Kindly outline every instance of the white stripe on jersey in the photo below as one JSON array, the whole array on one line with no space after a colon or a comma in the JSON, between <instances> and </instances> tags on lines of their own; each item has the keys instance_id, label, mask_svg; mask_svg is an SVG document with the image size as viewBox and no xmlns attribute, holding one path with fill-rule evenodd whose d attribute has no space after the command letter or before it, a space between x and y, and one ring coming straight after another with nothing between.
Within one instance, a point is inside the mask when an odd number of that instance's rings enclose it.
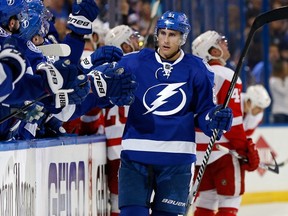
<instances>
[{"instance_id":1,"label":"white stripe on jersey","mask_svg":"<svg viewBox=\"0 0 288 216\"><path fill-rule=\"evenodd\" d=\"M185 153L196 154L196 145L194 142L182 141L160 141L140 139L124 139L126 140L122 140L123 151L124 150L132 150L139 151L154 152L175 153Z\"/></svg>"}]
</instances>

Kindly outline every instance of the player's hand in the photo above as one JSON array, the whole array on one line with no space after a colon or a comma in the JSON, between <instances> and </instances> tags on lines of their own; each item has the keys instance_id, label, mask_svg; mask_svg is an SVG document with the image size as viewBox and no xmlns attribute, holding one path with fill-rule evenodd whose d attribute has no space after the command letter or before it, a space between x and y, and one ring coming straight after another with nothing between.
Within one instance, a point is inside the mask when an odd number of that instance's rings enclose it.
<instances>
[{"instance_id":1,"label":"player's hand","mask_svg":"<svg viewBox=\"0 0 288 216\"><path fill-rule=\"evenodd\" d=\"M31 124L38 122L42 117L43 119L45 115L44 110L44 104L40 102L36 102L36 103L31 104L28 108L24 110L15 116L17 118L28 123L33 123ZM32 102L30 101L25 101L23 105L22 104L16 107L14 105L11 109L11 112L13 112L17 111L17 109L21 108L21 107L30 103Z\"/></svg>"},{"instance_id":2,"label":"player's hand","mask_svg":"<svg viewBox=\"0 0 288 216\"><path fill-rule=\"evenodd\" d=\"M247 158L247 162L244 162L243 160L241 167L242 165L242 168L248 171L252 171L256 170L259 166L260 160L259 154L255 144L253 143L252 139L248 138L246 144L247 144L247 148L245 151L237 150L238 154Z\"/></svg>"},{"instance_id":3,"label":"player's hand","mask_svg":"<svg viewBox=\"0 0 288 216\"><path fill-rule=\"evenodd\" d=\"M232 123L233 116L231 108L228 107L224 109L222 109L222 105L219 105L210 110L209 114L208 112L208 117L210 118L206 119L209 121L208 125L210 129L217 129L221 131L223 130L226 131L230 130Z\"/></svg>"},{"instance_id":4,"label":"player's hand","mask_svg":"<svg viewBox=\"0 0 288 216\"><path fill-rule=\"evenodd\" d=\"M92 22L95 20L99 13L99 9L95 1L96 0L82 0L79 4L75 1L72 6L72 14L69 15L67 25L68 23L68 28L70 29L77 34L81 35L90 34L92 33Z\"/></svg>"},{"instance_id":5,"label":"player's hand","mask_svg":"<svg viewBox=\"0 0 288 216\"><path fill-rule=\"evenodd\" d=\"M19 51L18 45L19 41L16 37L10 37L7 37L3 43L3 49L0 53L0 64L2 65L2 69L0 75L1 78L2 76L2 80L0 84L1 91L0 93L0 97L1 97L8 94L12 92L16 83L22 78L25 73L26 69L26 62L25 58L22 53L22 52Z\"/></svg>"},{"instance_id":6,"label":"player's hand","mask_svg":"<svg viewBox=\"0 0 288 216\"><path fill-rule=\"evenodd\" d=\"M99 48L98 48L89 56L85 58L80 62L78 66L81 71L86 74L90 72L93 67L99 66L103 64L109 62L107 63L115 62L119 61L123 55L123 54L122 50L116 47L112 46L103 46Z\"/></svg>"},{"instance_id":7,"label":"player's hand","mask_svg":"<svg viewBox=\"0 0 288 216\"><path fill-rule=\"evenodd\" d=\"M75 90L71 93L68 93L69 103L70 104L79 104L84 101L90 91L91 87L90 83L87 76L85 75L78 75L76 81L75 79L75 84L73 88Z\"/></svg>"},{"instance_id":8,"label":"player's hand","mask_svg":"<svg viewBox=\"0 0 288 216\"><path fill-rule=\"evenodd\" d=\"M112 104L121 106L126 105L130 105L135 100L133 95L138 85L135 81L135 76L130 73L126 72L123 67L117 66L119 65L112 63L102 65L94 68L88 75L91 80L91 84L92 90L98 97L106 97L110 100Z\"/></svg>"},{"instance_id":9,"label":"player's hand","mask_svg":"<svg viewBox=\"0 0 288 216\"><path fill-rule=\"evenodd\" d=\"M67 135L66 131L62 125L64 123L52 115L50 114L46 120L40 124L38 124L39 127L37 133L37 137L40 138L45 138L50 137L48 138L55 137L65 136Z\"/></svg>"},{"instance_id":10,"label":"player's hand","mask_svg":"<svg viewBox=\"0 0 288 216\"><path fill-rule=\"evenodd\" d=\"M58 108L63 107L69 104L69 98L68 94L73 92L74 90L76 80L77 82L78 71L77 67L66 60L60 60L56 62L55 61L54 65L46 63L42 63L37 66L38 71L36 72L41 75L44 81L44 87L48 93L54 96L55 100L55 107Z\"/></svg>"}]
</instances>

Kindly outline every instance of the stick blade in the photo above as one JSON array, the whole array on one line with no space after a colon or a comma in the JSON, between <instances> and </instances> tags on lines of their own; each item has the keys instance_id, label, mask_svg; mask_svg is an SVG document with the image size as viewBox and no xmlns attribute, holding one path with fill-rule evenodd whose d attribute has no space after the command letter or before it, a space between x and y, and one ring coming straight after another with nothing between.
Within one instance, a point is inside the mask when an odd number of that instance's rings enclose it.
<instances>
[{"instance_id":1,"label":"stick blade","mask_svg":"<svg viewBox=\"0 0 288 216\"><path fill-rule=\"evenodd\" d=\"M160 2L160 0L156 0L152 7L150 18L152 19L156 16Z\"/></svg>"},{"instance_id":2,"label":"stick blade","mask_svg":"<svg viewBox=\"0 0 288 216\"><path fill-rule=\"evenodd\" d=\"M70 55L71 51L71 49L69 45L65 44L49 44L45 45L37 46L42 52L44 56L58 56L65 57Z\"/></svg>"},{"instance_id":3,"label":"stick blade","mask_svg":"<svg viewBox=\"0 0 288 216\"><path fill-rule=\"evenodd\" d=\"M283 6L285 7L282 7L269 11L265 13L263 13L256 17L254 22L253 23L252 28L258 29L259 28L265 24L268 23L279 20L288 19L288 6Z\"/></svg>"}]
</instances>

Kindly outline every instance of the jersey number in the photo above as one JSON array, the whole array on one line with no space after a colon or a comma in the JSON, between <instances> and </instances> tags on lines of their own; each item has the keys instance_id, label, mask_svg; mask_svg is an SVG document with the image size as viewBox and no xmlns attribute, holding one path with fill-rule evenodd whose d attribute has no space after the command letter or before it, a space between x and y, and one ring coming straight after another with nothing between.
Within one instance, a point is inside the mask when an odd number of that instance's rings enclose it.
<instances>
[{"instance_id":1,"label":"jersey number","mask_svg":"<svg viewBox=\"0 0 288 216\"><path fill-rule=\"evenodd\" d=\"M235 100L234 101L234 103L240 103L240 90L238 88L234 88L233 93L231 97L231 99Z\"/></svg>"},{"instance_id":2,"label":"jersey number","mask_svg":"<svg viewBox=\"0 0 288 216\"><path fill-rule=\"evenodd\" d=\"M107 113L105 121L105 126L107 127L112 126L116 124L116 117L119 117L119 121L121 124L125 124L127 120L127 117L125 117L125 108L123 107L118 107L118 116L114 115L109 115L110 109L107 109Z\"/></svg>"}]
</instances>

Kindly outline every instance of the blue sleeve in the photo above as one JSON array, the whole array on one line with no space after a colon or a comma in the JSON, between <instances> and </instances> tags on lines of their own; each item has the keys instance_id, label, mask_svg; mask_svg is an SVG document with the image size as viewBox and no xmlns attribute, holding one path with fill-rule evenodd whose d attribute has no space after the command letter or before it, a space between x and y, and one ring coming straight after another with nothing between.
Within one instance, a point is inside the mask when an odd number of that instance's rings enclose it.
<instances>
[{"instance_id":1,"label":"blue sleeve","mask_svg":"<svg viewBox=\"0 0 288 216\"><path fill-rule=\"evenodd\" d=\"M2 70L0 74L1 76L0 81L1 79L0 90L1 88L0 97L1 97L6 95L12 92L13 88L13 75L12 77L13 72L10 67L5 64L1 64L2 66L1 70ZM6 79L5 77L6 75ZM16 76L15 78L17 78Z\"/></svg>"},{"instance_id":2,"label":"blue sleeve","mask_svg":"<svg viewBox=\"0 0 288 216\"><path fill-rule=\"evenodd\" d=\"M67 34L63 41L63 43L64 43L70 46L71 50L71 54L67 57L63 57L60 59L67 59L67 58L72 62L70 63L75 64L77 65L79 61L81 56L84 49L85 42L83 38L82 37L75 34L69 33L71 34Z\"/></svg>"},{"instance_id":3,"label":"blue sleeve","mask_svg":"<svg viewBox=\"0 0 288 216\"><path fill-rule=\"evenodd\" d=\"M76 109L75 111L69 120L72 120L77 118L85 114L92 109L96 107L103 108L109 108L113 106L108 100L104 98L100 98L93 93L90 93L86 98L81 104L76 105Z\"/></svg>"},{"instance_id":4,"label":"blue sleeve","mask_svg":"<svg viewBox=\"0 0 288 216\"><path fill-rule=\"evenodd\" d=\"M215 97L213 89L214 81L214 73L213 73L206 68L203 63L203 67L200 67L200 69L199 73L195 79L194 86L196 94L194 96L193 104L194 104L196 116L195 119L195 126L200 128L206 135L210 136L212 135L212 131L208 126L209 121L205 119L210 110L215 107L214 101L214 97Z\"/></svg>"},{"instance_id":5,"label":"blue sleeve","mask_svg":"<svg viewBox=\"0 0 288 216\"><path fill-rule=\"evenodd\" d=\"M12 92L3 102L9 104L22 103L27 100L34 100L39 97L45 94L46 94L44 85L41 76L37 75L31 75L26 73L21 79L17 84L16 82L15 88Z\"/></svg>"}]
</instances>

